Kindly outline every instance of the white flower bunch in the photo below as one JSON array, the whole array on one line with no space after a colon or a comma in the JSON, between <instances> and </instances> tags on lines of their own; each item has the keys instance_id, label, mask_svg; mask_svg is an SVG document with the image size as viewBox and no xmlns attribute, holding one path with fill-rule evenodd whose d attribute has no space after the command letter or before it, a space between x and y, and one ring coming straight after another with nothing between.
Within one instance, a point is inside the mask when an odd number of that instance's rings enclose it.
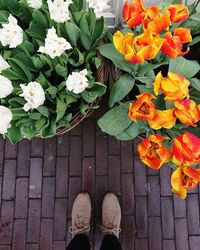
<instances>
[{"instance_id":1,"label":"white flower bunch","mask_svg":"<svg viewBox=\"0 0 200 250\"><path fill-rule=\"evenodd\" d=\"M23 93L19 95L24 98L27 102L24 106L23 108L26 112L30 110L30 109L34 109L39 107L39 106L43 105L43 104L45 100L45 94L44 90L41 85L40 83L36 82L31 82L27 84L29 85L21 84L20 85L20 86L23 91Z\"/></svg>"},{"instance_id":2,"label":"white flower bunch","mask_svg":"<svg viewBox=\"0 0 200 250\"><path fill-rule=\"evenodd\" d=\"M69 11L69 6L72 2L72 0L58 0L50 1L52 0L47 0L48 5L51 19L59 23L63 23L69 20L70 20Z\"/></svg>"},{"instance_id":3,"label":"white flower bunch","mask_svg":"<svg viewBox=\"0 0 200 250\"><path fill-rule=\"evenodd\" d=\"M40 9L42 6L42 0L27 0L28 5L32 8L35 9Z\"/></svg>"},{"instance_id":4,"label":"white flower bunch","mask_svg":"<svg viewBox=\"0 0 200 250\"><path fill-rule=\"evenodd\" d=\"M88 81L87 77L86 77L88 73L86 69L83 70L79 72L71 72L73 73L69 75L67 80L66 82L66 86L67 90L68 90L76 94L79 94L83 92L88 86Z\"/></svg>"},{"instance_id":5,"label":"white flower bunch","mask_svg":"<svg viewBox=\"0 0 200 250\"><path fill-rule=\"evenodd\" d=\"M45 46L40 46L39 50L38 51L42 53L44 53L48 55L52 58L58 57L62 55L66 50L70 50L72 47L70 43L66 41L67 40L62 37L58 37L56 33L56 30L53 26L52 28L48 30L46 39L45 40Z\"/></svg>"},{"instance_id":6,"label":"white flower bunch","mask_svg":"<svg viewBox=\"0 0 200 250\"><path fill-rule=\"evenodd\" d=\"M87 0L88 4L89 2L89 7L94 9L94 11L97 15L97 13L101 13L106 10L110 8L110 5L109 7L108 2L111 0Z\"/></svg>"},{"instance_id":7,"label":"white flower bunch","mask_svg":"<svg viewBox=\"0 0 200 250\"><path fill-rule=\"evenodd\" d=\"M9 79L1 75L0 76L0 98L4 98L8 96L13 92L13 88L12 83Z\"/></svg>"},{"instance_id":8,"label":"white flower bunch","mask_svg":"<svg viewBox=\"0 0 200 250\"><path fill-rule=\"evenodd\" d=\"M0 30L0 42L1 42L3 46L9 46L9 48L15 48L23 42L23 31L21 27L17 25L17 19L10 15L8 19L9 23L6 23L2 24L3 29L2 27Z\"/></svg>"},{"instance_id":9,"label":"white flower bunch","mask_svg":"<svg viewBox=\"0 0 200 250\"><path fill-rule=\"evenodd\" d=\"M1 72L9 68L10 66L4 59L0 54L0 73L3 73Z\"/></svg>"},{"instance_id":10,"label":"white flower bunch","mask_svg":"<svg viewBox=\"0 0 200 250\"><path fill-rule=\"evenodd\" d=\"M5 135L3 134L7 133L8 128L12 127L11 126L10 122L11 122L13 117L12 113L9 108L2 106L0 106L0 134Z\"/></svg>"}]
</instances>

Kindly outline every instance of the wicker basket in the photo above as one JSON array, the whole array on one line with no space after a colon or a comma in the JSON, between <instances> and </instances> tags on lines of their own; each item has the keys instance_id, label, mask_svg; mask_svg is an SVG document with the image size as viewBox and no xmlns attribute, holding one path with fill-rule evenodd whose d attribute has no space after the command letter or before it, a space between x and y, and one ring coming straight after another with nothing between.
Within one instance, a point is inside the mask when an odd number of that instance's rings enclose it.
<instances>
[{"instance_id":1,"label":"wicker basket","mask_svg":"<svg viewBox=\"0 0 200 250\"><path fill-rule=\"evenodd\" d=\"M57 135L61 135L66 133L70 131L76 127L84 120L90 116L94 111L94 107L95 107L100 103L101 99L102 98L99 98L89 105L89 108L85 115L83 115L80 111L75 114L72 118L71 122L71 126L72 127L68 128L57 127L57 131L56 133ZM98 69L96 75L97 73L97 78L96 76L97 81L104 83L108 83L107 82L109 71L107 65L107 60L99 55L99 56L101 59L102 63L100 67ZM41 138L41 136L38 132L36 135L36 137Z\"/></svg>"}]
</instances>

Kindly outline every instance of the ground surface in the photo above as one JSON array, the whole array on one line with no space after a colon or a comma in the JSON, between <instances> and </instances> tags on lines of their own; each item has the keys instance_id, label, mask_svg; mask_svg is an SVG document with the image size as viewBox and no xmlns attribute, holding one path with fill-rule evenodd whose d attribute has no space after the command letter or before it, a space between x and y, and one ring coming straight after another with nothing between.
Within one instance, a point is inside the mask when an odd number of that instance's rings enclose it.
<instances>
[{"instance_id":1,"label":"ground surface","mask_svg":"<svg viewBox=\"0 0 200 250\"><path fill-rule=\"evenodd\" d=\"M121 239L124 250L162 250L200 250L200 244L200 191L196 189L188 195L187 201L183 201L171 194L170 181L170 170L165 165L159 173L149 170L141 164L133 147L132 143L120 143L113 138L102 134L96 126L96 118L93 116L69 134L44 141L36 138L32 142L24 141L14 147L7 141L0 140L0 212L1 216L0 227L0 250L64 250L71 237L67 232L67 228L70 224L70 215L73 201L77 193L81 190L87 190L91 193L93 201L94 229L91 234L91 239L94 244L94 250L99 249L101 239L96 224L100 224L101 204L104 193L109 190L115 192L118 196L123 210Z\"/></svg>"}]
</instances>

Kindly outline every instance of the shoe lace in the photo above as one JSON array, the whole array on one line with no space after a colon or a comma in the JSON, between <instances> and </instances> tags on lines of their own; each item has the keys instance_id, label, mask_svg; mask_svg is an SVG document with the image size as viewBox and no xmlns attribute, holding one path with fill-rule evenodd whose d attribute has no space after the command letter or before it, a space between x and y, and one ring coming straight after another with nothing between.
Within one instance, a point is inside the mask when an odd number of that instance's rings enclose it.
<instances>
[{"instance_id":1,"label":"shoe lace","mask_svg":"<svg viewBox=\"0 0 200 250\"><path fill-rule=\"evenodd\" d=\"M87 225L87 220L77 215L77 219L76 219L74 228L71 226L70 226L68 231L70 232L68 233L75 234L79 234L84 232L87 233L90 231L90 225Z\"/></svg>"},{"instance_id":2,"label":"shoe lace","mask_svg":"<svg viewBox=\"0 0 200 250\"><path fill-rule=\"evenodd\" d=\"M119 234L121 232L121 228L118 228L118 224L117 226L114 222L115 220L115 216L111 221L109 217L109 219L105 219L105 221L108 221L103 225L98 225L98 226L103 234Z\"/></svg>"}]
</instances>

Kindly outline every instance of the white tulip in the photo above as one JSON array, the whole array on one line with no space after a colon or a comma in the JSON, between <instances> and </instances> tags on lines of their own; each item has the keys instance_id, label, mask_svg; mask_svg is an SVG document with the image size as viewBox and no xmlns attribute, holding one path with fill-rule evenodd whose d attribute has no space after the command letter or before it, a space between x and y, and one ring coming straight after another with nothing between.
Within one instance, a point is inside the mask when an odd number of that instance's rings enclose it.
<instances>
[{"instance_id":1,"label":"white tulip","mask_svg":"<svg viewBox=\"0 0 200 250\"><path fill-rule=\"evenodd\" d=\"M72 0L57 0L51 1L53 0L47 0L48 5L51 19L59 23L63 23L69 20L70 20L69 11L69 6L72 2Z\"/></svg>"},{"instance_id":2,"label":"white tulip","mask_svg":"<svg viewBox=\"0 0 200 250\"><path fill-rule=\"evenodd\" d=\"M4 98L10 95L13 91L13 86L11 81L7 78L1 75L0 76L0 98Z\"/></svg>"},{"instance_id":3,"label":"white tulip","mask_svg":"<svg viewBox=\"0 0 200 250\"><path fill-rule=\"evenodd\" d=\"M10 66L4 59L0 54L0 73L3 73L1 72L9 68Z\"/></svg>"},{"instance_id":4,"label":"white tulip","mask_svg":"<svg viewBox=\"0 0 200 250\"><path fill-rule=\"evenodd\" d=\"M62 55L66 50L70 50L72 47L70 43L66 41L63 37L58 37L56 33L56 31L54 27L52 27L52 28L48 30L46 39L45 40L45 46L40 46L39 50L38 51L42 53L44 53L48 55L52 58L58 57Z\"/></svg>"},{"instance_id":5,"label":"white tulip","mask_svg":"<svg viewBox=\"0 0 200 250\"><path fill-rule=\"evenodd\" d=\"M82 93L88 86L88 81L87 77L86 77L88 73L86 69L83 70L79 72L71 72L73 73L69 75L67 80L66 83L66 89L73 93L78 94Z\"/></svg>"},{"instance_id":6,"label":"white tulip","mask_svg":"<svg viewBox=\"0 0 200 250\"><path fill-rule=\"evenodd\" d=\"M94 11L96 14L99 13L104 13L102 12L110 8L110 5L109 7L108 2L111 0L87 0L88 4L89 2L89 7L94 9Z\"/></svg>"},{"instance_id":7,"label":"white tulip","mask_svg":"<svg viewBox=\"0 0 200 250\"><path fill-rule=\"evenodd\" d=\"M15 48L19 45L22 44L23 40L23 31L19 25L18 27L17 21L18 20L11 15L10 15L8 19L9 23L6 23L2 24L3 29L2 27L0 30L0 42L1 42L3 46L9 46L9 48Z\"/></svg>"},{"instance_id":8,"label":"white tulip","mask_svg":"<svg viewBox=\"0 0 200 250\"><path fill-rule=\"evenodd\" d=\"M5 135L3 134L7 133L7 129L11 127L10 121L11 122L13 117L12 113L9 108L8 108L4 106L0 106L0 134Z\"/></svg>"},{"instance_id":9,"label":"white tulip","mask_svg":"<svg viewBox=\"0 0 200 250\"><path fill-rule=\"evenodd\" d=\"M42 6L42 0L27 0L28 5L32 8L35 9L40 9Z\"/></svg>"},{"instance_id":10,"label":"white tulip","mask_svg":"<svg viewBox=\"0 0 200 250\"><path fill-rule=\"evenodd\" d=\"M23 91L23 93L19 95L24 98L27 102L24 106L23 108L26 112L30 110L31 109L35 109L42 105L44 105L43 104L45 100L45 94L44 90L41 85L40 83L36 82L31 82L27 84L29 85L21 84L20 85L20 86Z\"/></svg>"}]
</instances>

